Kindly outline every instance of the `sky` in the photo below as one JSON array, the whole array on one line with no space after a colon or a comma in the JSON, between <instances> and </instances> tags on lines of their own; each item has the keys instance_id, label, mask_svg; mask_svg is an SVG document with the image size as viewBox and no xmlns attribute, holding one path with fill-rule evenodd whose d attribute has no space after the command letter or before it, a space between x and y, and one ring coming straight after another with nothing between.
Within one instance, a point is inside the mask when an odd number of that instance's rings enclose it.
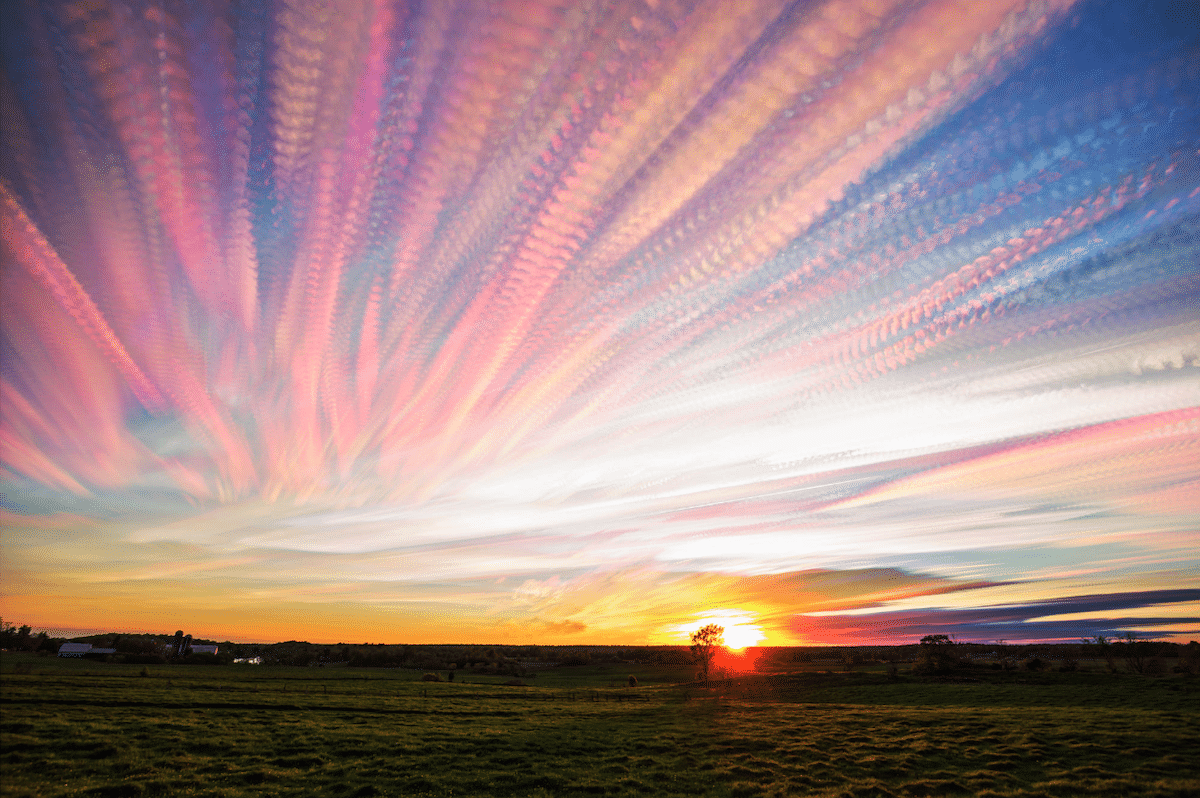
<instances>
[{"instance_id":1,"label":"sky","mask_svg":"<svg viewBox=\"0 0 1200 798\"><path fill-rule=\"evenodd\" d=\"M174 631L217 640L414 643L670 644L715 621L736 645L887 644L943 632L963 641L1070 641L1119 634L1183 641L1200 637L1200 53L1197 7L1187 2L653 0L442 2L23 2L4 3L0 181L3 268L0 295L0 612L38 630Z\"/></svg>"}]
</instances>

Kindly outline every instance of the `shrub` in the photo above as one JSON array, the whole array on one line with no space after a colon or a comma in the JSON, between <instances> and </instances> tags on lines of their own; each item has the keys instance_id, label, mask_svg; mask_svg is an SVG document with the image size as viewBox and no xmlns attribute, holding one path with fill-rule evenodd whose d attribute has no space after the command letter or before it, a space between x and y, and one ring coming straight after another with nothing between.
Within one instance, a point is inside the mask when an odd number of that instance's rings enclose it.
<instances>
[{"instance_id":1,"label":"shrub","mask_svg":"<svg viewBox=\"0 0 1200 798\"><path fill-rule=\"evenodd\" d=\"M1143 671L1145 675L1157 677L1165 675L1167 671L1165 663L1160 657L1153 657L1146 661Z\"/></svg>"},{"instance_id":2,"label":"shrub","mask_svg":"<svg viewBox=\"0 0 1200 798\"><path fill-rule=\"evenodd\" d=\"M1194 675L1200 674L1200 644L1195 641L1191 641L1183 648L1179 666L1187 673Z\"/></svg>"},{"instance_id":3,"label":"shrub","mask_svg":"<svg viewBox=\"0 0 1200 798\"><path fill-rule=\"evenodd\" d=\"M439 674L435 673L425 673L422 677L422 681L429 682L441 682L442 680Z\"/></svg>"},{"instance_id":4,"label":"shrub","mask_svg":"<svg viewBox=\"0 0 1200 798\"><path fill-rule=\"evenodd\" d=\"M231 664L232 658L228 656L209 653L189 653L181 660L176 661L190 665L220 665Z\"/></svg>"},{"instance_id":5,"label":"shrub","mask_svg":"<svg viewBox=\"0 0 1200 798\"><path fill-rule=\"evenodd\" d=\"M586 652L571 654L564 657L559 661L559 665L568 667L589 665L591 662L590 654Z\"/></svg>"},{"instance_id":6,"label":"shrub","mask_svg":"<svg viewBox=\"0 0 1200 798\"><path fill-rule=\"evenodd\" d=\"M628 676L628 686L632 688L638 686L638 679L633 675Z\"/></svg>"},{"instance_id":7,"label":"shrub","mask_svg":"<svg viewBox=\"0 0 1200 798\"><path fill-rule=\"evenodd\" d=\"M167 660L163 656L156 654L125 654L122 661L127 664L141 664L145 665L152 664L160 665L167 664Z\"/></svg>"},{"instance_id":8,"label":"shrub","mask_svg":"<svg viewBox=\"0 0 1200 798\"><path fill-rule=\"evenodd\" d=\"M1023 666L1025 669L1032 672L1041 671L1045 669L1047 663L1035 656L1024 661Z\"/></svg>"}]
</instances>

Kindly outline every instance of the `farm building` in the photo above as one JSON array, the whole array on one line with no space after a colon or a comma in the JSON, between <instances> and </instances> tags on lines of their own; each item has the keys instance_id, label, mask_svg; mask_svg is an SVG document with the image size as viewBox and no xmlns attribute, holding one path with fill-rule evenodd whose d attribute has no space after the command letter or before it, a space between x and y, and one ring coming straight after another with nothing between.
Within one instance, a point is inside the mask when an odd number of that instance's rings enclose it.
<instances>
[{"instance_id":1,"label":"farm building","mask_svg":"<svg viewBox=\"0 0 1200 798\"><path fill-rule=\"evenodd\" d=\"M218 645L203 645L193 644L189 647L192 654L218 654Z\"/></svg>"},{"instance_id":2,"label":"farm building","mask_svg":"<svg viewBox=\"0 0 1200 798\"><path fill-rule=\"evenodd\" d=\"M116 653L114 648L106 648L96 647L87 643L63 643L58 652L58 657L71 657L80 658L86 655L103 655Z\"/></svg>"}]
</instances>

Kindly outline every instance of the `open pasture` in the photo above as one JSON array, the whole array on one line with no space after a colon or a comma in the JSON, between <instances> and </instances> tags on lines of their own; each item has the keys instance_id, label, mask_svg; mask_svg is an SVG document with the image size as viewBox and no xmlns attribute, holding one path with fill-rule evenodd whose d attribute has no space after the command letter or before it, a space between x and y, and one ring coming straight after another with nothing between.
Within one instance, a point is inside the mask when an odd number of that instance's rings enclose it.
<instances>
[{"instance_id":1,"label":"open pasture","mask_svg":"<svg viewBox=\"0 0 1200 798\"><path fill-rule=\"evenodd\" d=\"M706 689L665 668L628 666L641 683L636 689L621 686L628 674L615 668L553 669L517 688L498 676L429 684L418 672L359 669L117 665L4 654L0 793L4 796L311 795L334 796L609 796L775 795L1184 796L1200 794L1200 683L1183 675L1152 679L1129 674L984 672L962 681L928 682L906 675L891 683L882 672L776 674L743 678Z\"/></svg>"}]
</instances>

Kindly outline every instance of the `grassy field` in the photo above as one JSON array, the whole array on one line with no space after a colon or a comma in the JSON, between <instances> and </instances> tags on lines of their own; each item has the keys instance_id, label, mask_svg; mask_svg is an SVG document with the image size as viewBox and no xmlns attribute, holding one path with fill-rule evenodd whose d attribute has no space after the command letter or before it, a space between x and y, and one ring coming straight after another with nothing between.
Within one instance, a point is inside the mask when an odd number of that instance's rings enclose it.
<instances>
[{"instance_id":1,"label":"grassy field","mask_svg":"<svg viewBox=\"0 0 1200 798\"><path fill-rule=\"evenodd\" d=\"M7 654L0 656L0 796L276 796L437 796L708 795L927 796L1200 796L1200 680L1184 676L1149 678L1131 674L975 672L958 680L926 681L904 673L893 683L877 668L845 673L795 673L745 677L707 689L683 682L689 675L665 668L630 666L560 668L543 672L525 687L503 685L509 678L466 675L469 683L424 683L417 672L338 668L132 666ZM641 681L634 689L623 686L630 672Z\"/></svg>"}]
</instances>

